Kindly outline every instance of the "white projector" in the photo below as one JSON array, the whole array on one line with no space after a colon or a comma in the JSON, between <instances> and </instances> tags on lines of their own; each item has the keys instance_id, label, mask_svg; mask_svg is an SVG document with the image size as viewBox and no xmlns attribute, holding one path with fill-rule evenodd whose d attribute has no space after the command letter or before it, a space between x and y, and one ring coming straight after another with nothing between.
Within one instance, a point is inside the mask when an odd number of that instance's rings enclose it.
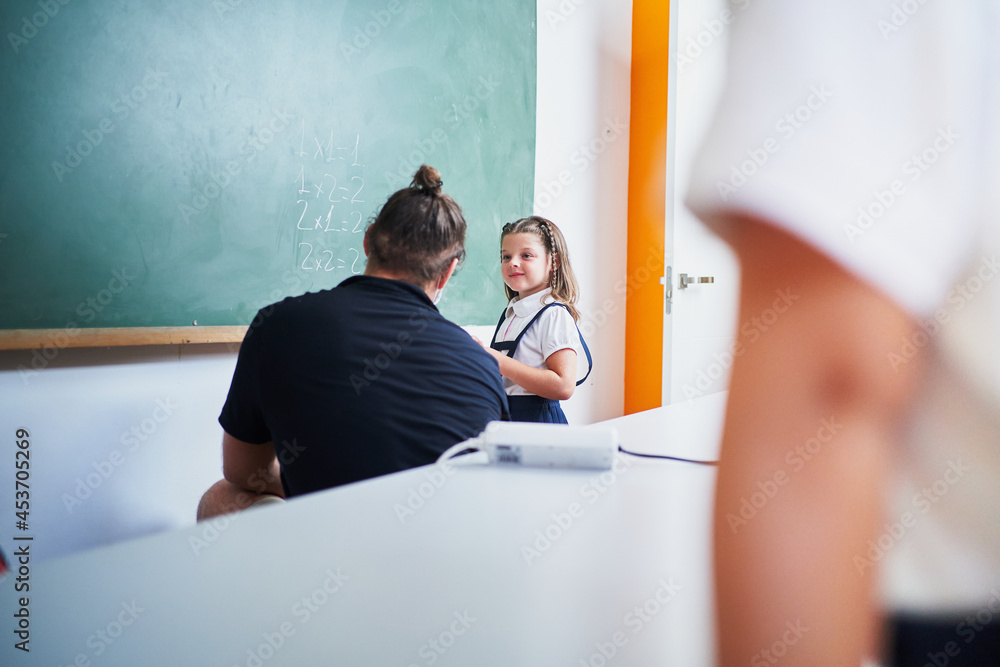
<instances>
[{"instance_id":1,"label":"white projector","mask_svg":"<svg viewBox=\"0 0 1000 667\"><path fill-rule=\"evenodd\" d=\"M536 467L599 469L611 469L619 443L617 431L614 427L591 426L586 427L551 424L493 421L488 424L480 437L470 442L470 446L477 447L486 453L491 464Z\"/></svg>"}]
</instances>

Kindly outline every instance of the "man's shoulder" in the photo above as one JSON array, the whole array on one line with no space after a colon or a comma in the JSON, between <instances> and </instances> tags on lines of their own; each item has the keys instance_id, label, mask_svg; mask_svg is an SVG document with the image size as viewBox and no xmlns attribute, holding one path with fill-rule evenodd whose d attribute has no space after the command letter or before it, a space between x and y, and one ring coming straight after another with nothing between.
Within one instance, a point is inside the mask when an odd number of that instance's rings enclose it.
<instances>
[{"instance_id":1,"label":"man's shoulder","mask_svg":"<svg viewBox=\"0 0 1000 667\"><path fill-rule=\"evenodd\" d=\"M315 321L317 313L326 312L337 309L340 300L335 289L313 292L309 292L299 295L291 295L259 309L248 328L248 336L257 335L270 339L284 331L299 329L303 326Z\"/></svg>"},{"instance_id":2,"label":"man's shoulder","mask_svg":"<svg viewBox=\"0 0 1000 667\"><path fill-rule=\"evenodd\" d=\"M290 295L261 309L266 318L271 312L286 316L316 308L328 308L341 304L349 303L355 300L371 298L366 294L370 291L371 285L366 276L358 275L344 280L334 287L320 290L307 292L297 295Z\"/></svg>"},{"instance_id":3,"label":"man's shoulder","mask_svg":"<svg viewBox=\"0 0 1000 667\"><path fill-rule=\"evenodd\" d=\"M480 347L464 329L447 318L438 311L429 309L415 312L410 321L424 325L420 328L426 328L431 331L433 340L441 343L443 347L453 350L473 350Z\"/></svg>"},{"instance_id":4,"label":"man's shoulder","mask_svg":"<svg viewBox=\"0 0 1000 667\"><path fill-rule=\"evenodd\" d=\"M461 327L441 317L449 332L449 338L443 341L447 349L447 357L453 365L460 366L467 371L474 367L477 373L491 382L495 379L499 381L499 368L496 360L466 331Z\"/></svg>"}]
</instances>

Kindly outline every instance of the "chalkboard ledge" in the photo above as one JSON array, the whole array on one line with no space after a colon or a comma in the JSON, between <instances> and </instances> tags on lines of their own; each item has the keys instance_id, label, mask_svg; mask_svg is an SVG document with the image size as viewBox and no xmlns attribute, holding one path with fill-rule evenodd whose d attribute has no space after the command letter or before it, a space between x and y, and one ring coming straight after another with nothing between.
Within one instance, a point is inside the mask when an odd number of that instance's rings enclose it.
<instances>
[{"instance_id":1,"label":"chalkboard ledge","mask_svg":"<svg viewBox=\"0 0 1000 667\"><path fill-rule=\"evenodd\" d=\"M77 348L82 347L128 346L221 343L242 342L248 326L185 326L178 327L98 328L60 329L28 329L0 331L0 350Z\"/></svg>"}]
</instances>

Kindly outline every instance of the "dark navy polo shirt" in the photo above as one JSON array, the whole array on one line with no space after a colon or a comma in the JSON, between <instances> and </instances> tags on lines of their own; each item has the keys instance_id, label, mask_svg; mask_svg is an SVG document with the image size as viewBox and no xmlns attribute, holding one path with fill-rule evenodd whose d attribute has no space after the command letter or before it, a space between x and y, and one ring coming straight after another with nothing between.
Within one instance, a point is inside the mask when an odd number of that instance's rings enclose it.
<instances>
[{"instance_id":1,"label":"dark navy polo shirt","mask_svg":"<svg viewBox=\"0 0 1000 667\"><path fill-rule=\"evenodd\" d=\"M497 362L461 328L444 318L423 291L407 282L357 275L328 290L289 298L260 310L242 344L229 394L218 421L232 437L250 443L273 442L281 465L286 494L294 496L431 463L449 446L479 434L490 420L507 419L507 404Z\"/></svg>"}]
</instances>

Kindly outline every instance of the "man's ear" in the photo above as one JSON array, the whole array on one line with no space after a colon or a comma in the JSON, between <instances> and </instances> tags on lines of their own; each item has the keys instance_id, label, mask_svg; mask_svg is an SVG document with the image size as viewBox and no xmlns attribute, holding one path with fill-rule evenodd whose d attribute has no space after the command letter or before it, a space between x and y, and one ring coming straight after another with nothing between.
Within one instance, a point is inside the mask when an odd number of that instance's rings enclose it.
<instances>
[{"instance_id":1,"label":"man's ear","mask_svg":"<svg viewBox=\"0 0 1000 667\"><path fill-rule=\"evenodd\" d=\"M458 265L458 257L452 259L452 260L444 274L440 278L437 285L437 289L443 289L452 276Z\"/></svg>"},{"instance_id":2,"label":"man's ear","mask_svg":"<svg viewBox=\"0 0 1000 667\"><path fill-rule=\"evenodd\" d=\"M368 231L367 229L363 236L363 248L365 256L367 257L370 255L369 244L369 234L370 226Z\"/></svg>"}]
</instances>

